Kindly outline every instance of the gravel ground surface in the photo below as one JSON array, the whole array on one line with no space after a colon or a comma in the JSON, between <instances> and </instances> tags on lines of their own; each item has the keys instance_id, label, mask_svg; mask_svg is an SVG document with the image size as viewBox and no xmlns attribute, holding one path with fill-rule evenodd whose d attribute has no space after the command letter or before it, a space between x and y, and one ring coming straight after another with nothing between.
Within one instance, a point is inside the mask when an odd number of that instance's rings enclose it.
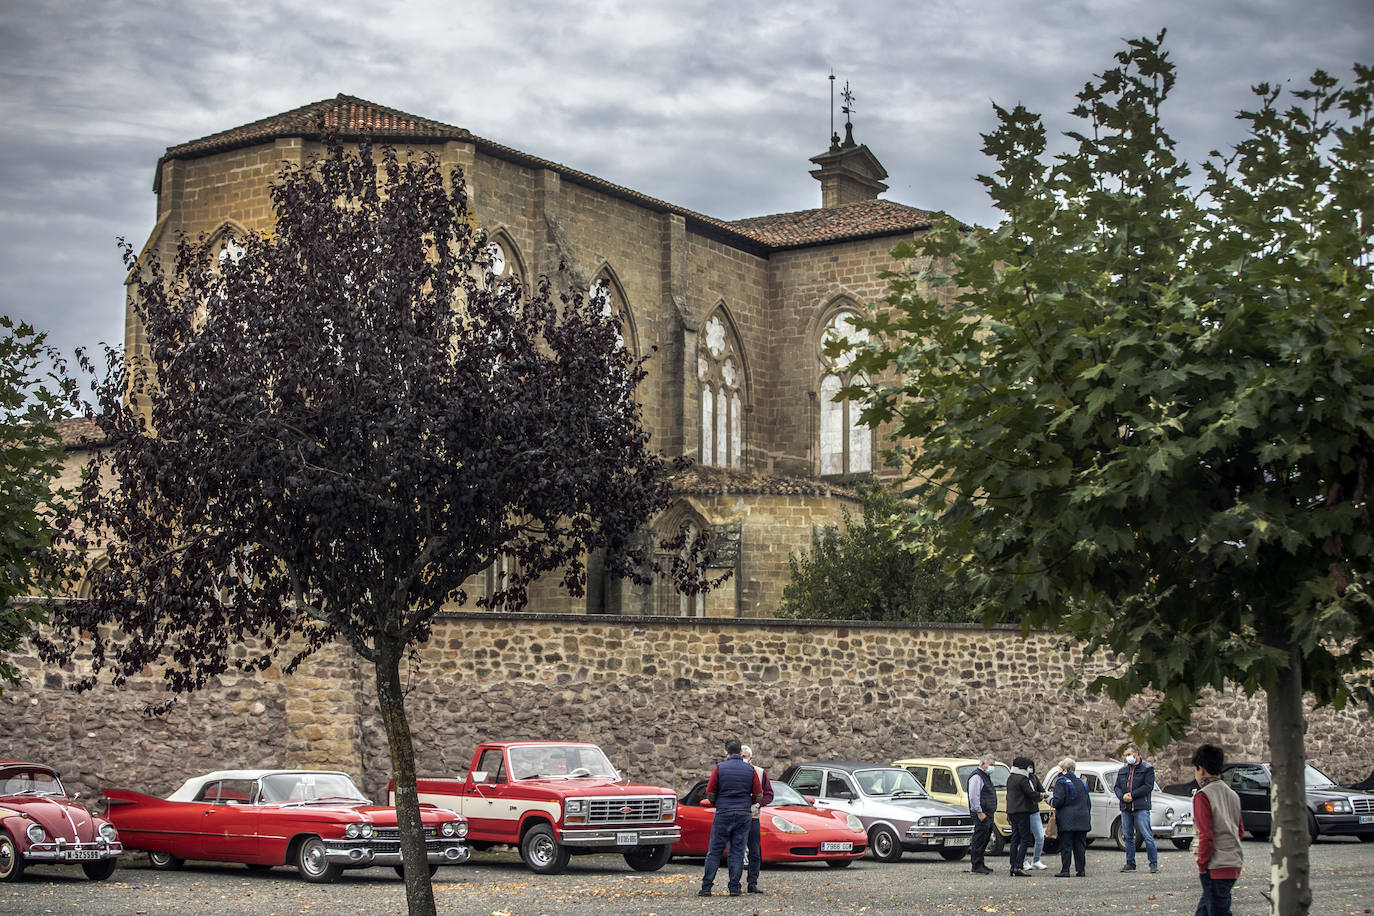
<instances>
[{"instance_id":1,"label":"gravel ground surface","mask_svg":"<svg viewBox=\"0 0 1374 916\"><path fill-rule=\"evenodd\" d=\"M1086 879L1056 879L1057 858L1046 857L1053 867L1025 880L1005 875L1006 859L989 860L998 873L980 877L969 873L967 860L952 864L927 855L907 856L892 865L865 860L841 871L813 865L772 867L762 874L763 896L725 897L723 870L711 899L698 898L701 860L674 860L659 873L636 874L615 856L575 857L564 875L535 876L511 853L481 853L465 866L441 868L434 880L439 913L489 916L631 914L747 914L866 914L902 912L1028 916L1129 913L1192 916L1199 891L1191 853L1171 848L1161 851L1161 872L1118 873L1124 857L1114 849L1090 848ZM248 916L366 916L405 913L403 885L390 869L351 871L333 885L305 885L290 868L278 868L259 875L231 865L191 865L178 872L152 871L138 854L106 883L87 882L78 868L32 867L17 884L0 885L0 912L9 916L210 916L233 913ZM1313 850L1315 914L1374 914L1374 844L1339 839L1320 842ZM1268 911L1260 892L1267 889L1268 846L1252 841L1245 844L1248 871L1238 884L1234 900L1236 916L1257 916Z\"/></svg>"}]
</instances>

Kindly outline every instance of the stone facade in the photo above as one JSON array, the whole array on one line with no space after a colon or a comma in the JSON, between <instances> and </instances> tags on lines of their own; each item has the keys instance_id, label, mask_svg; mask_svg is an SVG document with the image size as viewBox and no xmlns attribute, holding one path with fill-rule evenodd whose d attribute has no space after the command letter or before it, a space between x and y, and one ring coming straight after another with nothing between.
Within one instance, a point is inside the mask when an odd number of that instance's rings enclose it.
<instances>
[{"instance_id":1,"label":"stone facade","mask_svg":"<svg viewBox=\"0 0 1374 916\"><path fill-rule=\"evenodd\" d=\"M1004 759L1025 753L1046 768L1066 753L1087 760L1114 756L1124 737L1120 723L1142 713L1144 700L1122 713L1109 701L1066 685L1091 679L1106 660L1085 664L1081 652L1050 634L954 625L836 624L830 622L464 613L443 617L407 672L407 704L421 775L461 775L477 742L489 739L574 739L599 743L626 776L684 791L718 758L724 737L735 734L750 743L774 773L790 762L819 758L889 761L913 755L976 755L986 749ZM0 695L0 725L8 736L5 755L53 762L84 793L112 784L165 795L190 775L223 767L296 766L346 769L374 797L383 796L390 769L386 741L374 699L372 671L345 649L330 647L288 679L275 670L224 678L155 719L143 716L144 706L166 698L152 674L79 696L64 688L76 672L44 671L33 657L16 660L30 680ZM1202 739L1221 744L1232 759L1267 759L1264 699L1228 692L1199 708L1193 737L1153 756L1162 783L1188 780L1191 746ZM1374 725L1366 709L1310 712L1307 744L1310 761L1339 781L1362 780L1374 765Z\"/></svg>"},{"instance_id":2,"label":"stone facade","mask_svg":"<svg viewBox=\"0 0 1374 916\"><path fill-rule=\"evenodd\" d=\"M733 474L728 499L671 506L664 518L711 516L711 523L741 529L733 572L738 581L700 605L686 602L681 612L730 617L771 614L780 597L789 552L809 547L810 526L835 523L842 507L855 501L843 473L871 474L872 458L856 460L822 481L821 382L826 370L818 354L828 325L840 313L859 312L886 290L880 272L894 268L892 246L930 228L932 213L878 198L887 174L869 149L854 142L851 129L812 161L822 192L822 208L728 222L705 216L479 137L464 130L344 95L167 149L156 171L157 221L143 249L170 263L179 238L227 239L271 227L269 187L281 168L321 153L321 124L335 127L346 140L369 136L406 154L429 154L464 173L475 217L501 250L508 272L529 280L567 265L561 280L580 292L602 282L625 323L627 344L638 353L654 352L640 398L653 443L669 457L685 455ZM531 611L658 614L670 612L660 589L593 582L586 600L575 602L555 589L553 576L531 588ZM146 348L133 308L127 310L126 349L137 358ZM878 439L872 431L856 429L861 452L874 453ZM472 582L468 594L484 595L484 582Z\"/></svg>"}]
</instances>

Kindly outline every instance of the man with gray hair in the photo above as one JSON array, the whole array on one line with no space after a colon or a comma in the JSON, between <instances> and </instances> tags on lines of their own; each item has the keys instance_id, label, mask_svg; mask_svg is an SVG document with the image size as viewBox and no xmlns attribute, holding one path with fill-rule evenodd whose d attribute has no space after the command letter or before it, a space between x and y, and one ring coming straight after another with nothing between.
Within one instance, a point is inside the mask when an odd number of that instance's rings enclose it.
<instances>
[{"instance_id":1,"label":"man with gray hair","mask_svg":"<svg viewBox=\"0 0 1374 916\"><path fill-rule=\"evenodd\" d=\"M997 809L997 797L988 771L995 759L991 754L984 754L979 759L979 766L970 776L967 788L970 812L976 818L970 848L971 872L975 874L992 874L993 870L985 865L984 858L987 846L994 826L994 815Z\"/></svg>"},{"instance_id":2,"label":"man with gray hair","mask_svg":"<svg viewBox=\"0 0 1374 916\"><path fill-rule=\"evenodd\" d=\"M761 855L761 833L760 820L761 808L771 803L774 796L768 776L764 769L752 763L753 754L750 746L744 745L741 749L741 756L744 761L751 764L761 783L762 797L751 808L752 818L749 830L747 850L747 879L746 892L751 893L762 893L758 886L762 860Z\"/></svg>"}]
</instances>

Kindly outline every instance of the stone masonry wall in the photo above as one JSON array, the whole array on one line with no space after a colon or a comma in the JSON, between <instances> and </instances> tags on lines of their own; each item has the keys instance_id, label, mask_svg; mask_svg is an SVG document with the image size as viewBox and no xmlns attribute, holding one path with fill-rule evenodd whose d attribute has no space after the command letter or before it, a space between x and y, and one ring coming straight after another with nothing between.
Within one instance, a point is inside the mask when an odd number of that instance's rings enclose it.
<instances>
[{"instance_id":1,"label":"stone masonry wall","mask_svg":"<svg viewBox=\"0 0 1374 916\"><path fill-rule=\"evenodd\" d=\"M407 673L408 709L422 775L461 775L474 745L484 739L571 739L598 742L627 777L685 790L717 760L724 737L739 735L774 772L792 761L830 757L882 761L923 754L1027 754L1046 768L1066 753L1085 760L1113 756L1122 740L1122 713L1107 700L1064 687L1073 675L1086 681L1100 668L1050 634L970 627L783 621L470 614L443 618ZM307 766L345 769L374 797L384 794L389 768L385 737L375 705L372 671L342 648L321 653L290 679L271 669L259 676L236 676L182 701L161 719L143 716L144 703L162 698L155 675L139 676L126 687L76 695L64 689L74 673L42 670L34 658L17 659L31 678L0 696L0 725L9 739L0 755L45 760L59 766L75 789L117 785L165 795L191 774L227 767ZM1199 711L1193 737L1154 756L1161 782L1187 781L1190 747L1198 740L1216 741L1235 759L1267 758L1263 698L1226 693ZM1317 711L1308 720L1310 761L1341 782L1361 779L1374 764L1374 728L1367 710Z\"/></svg>"}]
</instances>

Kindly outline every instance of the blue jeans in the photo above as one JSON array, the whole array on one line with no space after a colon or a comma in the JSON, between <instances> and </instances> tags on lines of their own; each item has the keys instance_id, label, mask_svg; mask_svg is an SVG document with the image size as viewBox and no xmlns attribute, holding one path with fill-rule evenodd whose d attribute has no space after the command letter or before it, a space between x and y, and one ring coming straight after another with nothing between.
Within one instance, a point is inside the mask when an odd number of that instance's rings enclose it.
<instances>
[{"instance_id":1,"label":"blue jeans","mask_svg":"<svg viewBox=\"0 0 1374 916\"><path fill-rule=\"evenodd\" d=\"M1045 837L1045 827L1038 810L1030 817L1030 827L1033 838L1033 851L1031 857L1033 863L1041 863Z\"/></svg>"},{"instance_id":2,"label":"blue jeans","mask_svg":"<svg viewBox=\"0 0 1374 916\"><path fill-rule=\"evenodd\" d=\"M1149 809L1132 812L1122 812L1121 817L1123 842L1126 848L1126 864L1133 867L1136 863L1136 831L1140 832L1144 841L1150 866L1158 867L1158 852L1150 821L1151 813Z\"/></svg>"},{"instance_id":3,"label":"blue jeans","mask_svg":"<svg viewBox=\"0 0 1374 916\"><path fill-rule=\"evenodd\" d=\"M1200 879L1202 893L1194 916L1232 916L1232 890L1236 879L1213 879L1208 872L1200 872Z\"/></svg>"},{"instance_id":4,"label":"blue jeans","mask_svg":"<svg viewBox=\"0 0 1374 916\"><path fill-rule=\"evenodd\" d=\"M728 890L740 892L744 857L752 817L749 808L737 810L716 810L714 817L701 889L708 891L712 889L722 856L728 843Z\"/></svg>"}]
</instances>

